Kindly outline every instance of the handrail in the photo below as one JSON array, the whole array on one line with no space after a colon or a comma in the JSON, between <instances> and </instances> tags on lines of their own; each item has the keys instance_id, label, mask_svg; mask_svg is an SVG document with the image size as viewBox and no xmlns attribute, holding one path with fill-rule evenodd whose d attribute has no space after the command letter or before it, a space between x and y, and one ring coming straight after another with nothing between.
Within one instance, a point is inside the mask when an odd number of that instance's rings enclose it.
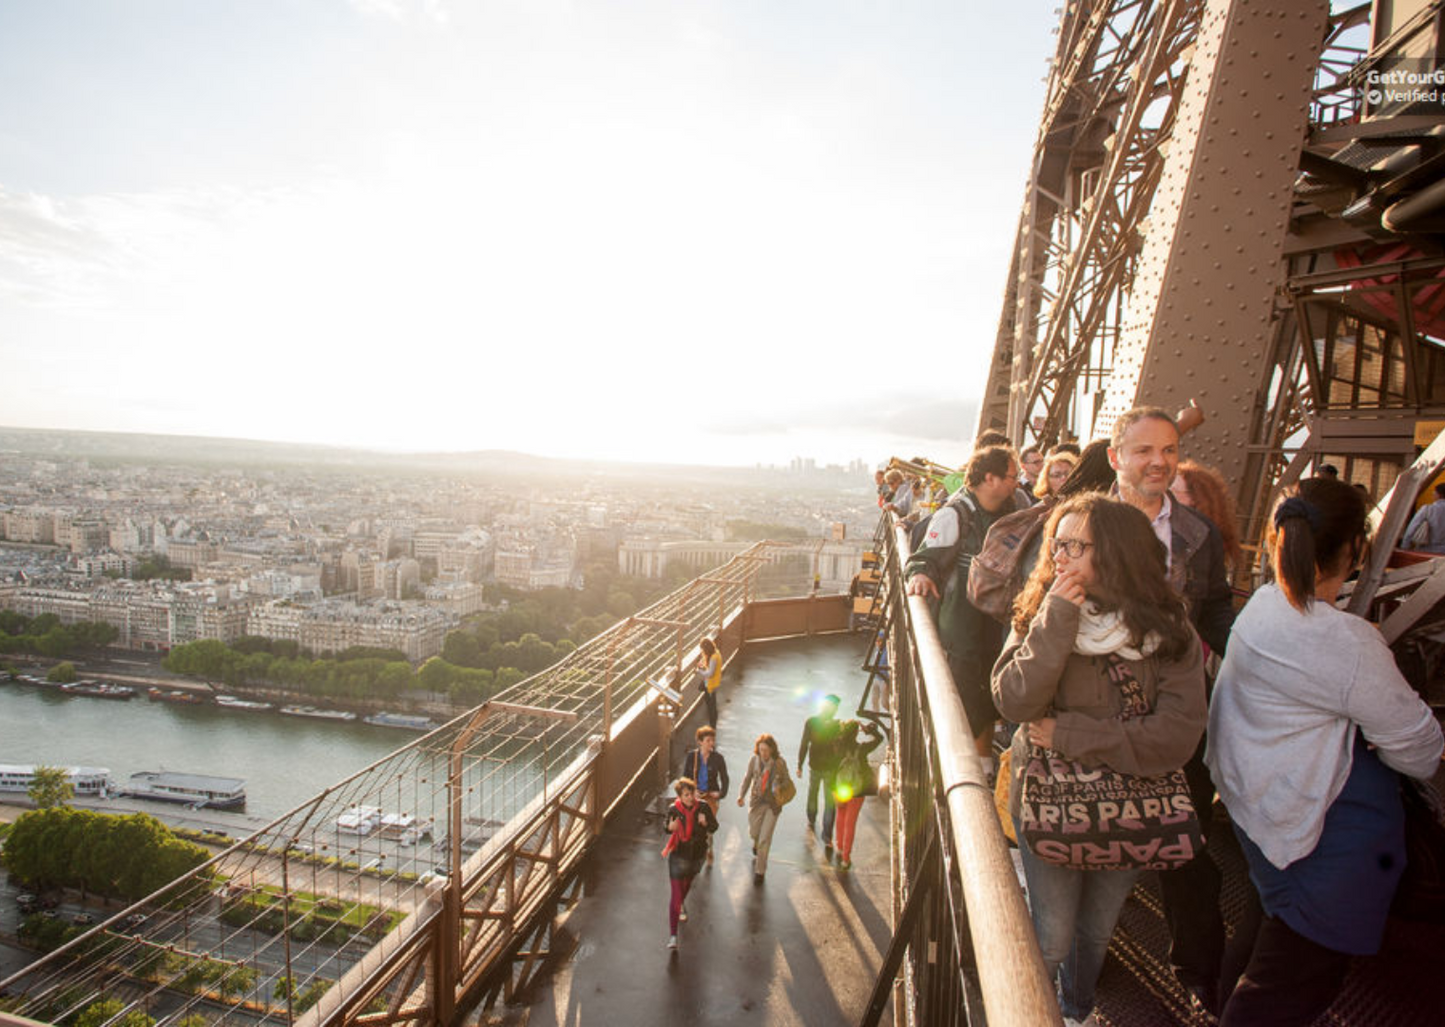
<instances>
[{"instance_id":1,"label":"handrail","mask_svg":"<svg viewBox=\"0 0 1445 1027\"><path fill-rule=\"evenodd\" d=\"M926 736L920 740L928 753L931 796L948 874L946 887L955 937L962 948L965 924L987 1022L992 1027L1034 1027L1062 1022L1054 986L1046 976L1043 960L1000 824L988 778L972 743L974 739L926 598L904 595L903 562L909 550L907 529L890 518L885 576L894 620L892 638L895 647L908 644L920 708L917 724ZM896 687L892 702L898 706L910 700ZM902 658L893 660L896 675L907 676ZM942 1009L926 1015L942 1018ZM902 858L895 864L908 869Z\"/></svg>"}]
</instances>

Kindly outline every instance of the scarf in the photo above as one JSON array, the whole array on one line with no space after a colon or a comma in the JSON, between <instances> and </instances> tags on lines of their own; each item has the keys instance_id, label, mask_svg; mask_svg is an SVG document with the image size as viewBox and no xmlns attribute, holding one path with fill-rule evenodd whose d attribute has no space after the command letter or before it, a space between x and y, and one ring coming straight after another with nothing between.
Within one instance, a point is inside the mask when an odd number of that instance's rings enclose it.
<instances>
[{"instance_id":1,"label":"scarf","mask_svg":"<svg viewBox=\"0 0 1445 1027\"><path fill-rule=\"evenodd\" d=\"M673 809L682 814L682 818L674 827L668 841L662 851L662 856L668 856L675 850L678 844L690 841L694 831L697 811L701 800L696 800L691 808L687 806L678 797L673 804Z\"/></svg>"},{"instance_id":2,"label":"scarf","mask_svg":"<svg viewBox=\"0 0 1445 1027\"><path fill-rule=\"evenodd\" d=\"M762 796L768 794L770 774L773 768L773 761L770 760L765 763L759 759L760 774L755 789L755 795Z\"/></svg>"},{"instance_id":3,"label":"scarf","mask_svg":"<svg viewBox=\"0 0 1445 1027\"><path fill-rule=\"evenodd\" d=\"M1086 601L1080 612L1080 621L1073 651L1089 656L1116 654L1125 660L1139 660L1153 653L1161 643L1161 639L1156 632L1150 632L1145 638L1142 646L1136 648L1130 644L1132 634L1118 611L1103 611L1092 601Z\"/></svg>"}]
</instances>

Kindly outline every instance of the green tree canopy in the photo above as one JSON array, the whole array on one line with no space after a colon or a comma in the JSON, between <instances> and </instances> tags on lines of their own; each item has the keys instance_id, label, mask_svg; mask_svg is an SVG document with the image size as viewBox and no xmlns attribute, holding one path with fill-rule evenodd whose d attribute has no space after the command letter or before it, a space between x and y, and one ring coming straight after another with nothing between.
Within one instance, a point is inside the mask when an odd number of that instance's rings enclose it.
<instances>
[{"instance_id":1,"label":"green tree canopy","mask_svg":"<svg viewBox=\"0 0 1445 1027\"><path fill-rule=\"evenodd\" d=\"M74 795L74 788L65 768L49 766L36 766L27 795L37 808L42 810L61 805L69 801Z\"/></svg>"},{"instance_id":2,"label":"green tree canopy","mask_svg":"<svg viewBox=\"0 0 1445 1027\"><path fill-rule=\"evenodd\" d=\"M73 663L69 661L63 661L54 665L47 673L46 680L55 683L67 683L74 682L77 677L76 669Z\"/></svg>"}]
</instances>

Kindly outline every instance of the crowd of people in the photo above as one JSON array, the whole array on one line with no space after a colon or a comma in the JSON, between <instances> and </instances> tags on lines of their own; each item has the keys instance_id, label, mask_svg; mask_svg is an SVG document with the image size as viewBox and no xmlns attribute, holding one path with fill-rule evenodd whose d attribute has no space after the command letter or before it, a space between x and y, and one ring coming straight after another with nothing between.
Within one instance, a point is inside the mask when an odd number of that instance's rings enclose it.
<instances>
[{"instance_id":1,"label":"crowd of people","mask_svg":"<svg viewBox=\"0 0 1445 1027\"><path fill-rule=\"evenodd\" d=\"M1108 440L1018 452L996 432L981 436L953 494L938 497L935 482L912 481L901 505L902 474L883 474L878 505L922 525L904 571L907 593L931 599L949 666L986 769L994 773L994 752L1007 752L1006 791L1036 934L1068 1024L1094 1024L1095 987L1121 910L1140 875L1157 871L1174 972L1196 1007L1228 1025L1310 1024L1340 993L1349 956L1377 951L1404 858L1403 789L1436 773L1444 744L1436 716L1401 675L1378 630L1333 605L1370 543L1366 501L1360 490L1327 474L1300 482L1275 508L1265 540L1272 576L1237 612L1230 580L1244 560L1229 487L1218 470L1181 458L1181 438L1203 415L1193 406L1177 415L1146 406L1121 415ZM1220 902L1216 796L1245 855L1253 894L1228 946ZM999 552L1016 561L1017 587L1002 610L978 588L981 570L998 571ZM1445 544L1444 488L1437 506L1419 517L1419 536ZM994 738L1010 731L1011 743L996 750Z\"/></svg>"}]
</instances>

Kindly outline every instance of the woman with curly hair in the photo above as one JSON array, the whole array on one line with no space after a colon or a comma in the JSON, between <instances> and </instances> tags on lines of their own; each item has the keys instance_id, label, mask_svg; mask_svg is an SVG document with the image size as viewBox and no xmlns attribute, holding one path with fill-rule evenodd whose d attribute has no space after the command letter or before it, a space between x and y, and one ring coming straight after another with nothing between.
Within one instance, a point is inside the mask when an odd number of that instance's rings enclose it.
<instances>
[{"instance_id":1,"label":"woman with curly hair","mask_svg":"<svg viewBox=\"0 0 1445 1027\"><path fill-rule=\"evenodd\" d=\"M1063 500L1050 514L1038 563L1015 603L1011 637L993 671L992 694L1003 716L1018 723L1011 760L1015 772L1009 810L1017 826L1022 826L1020 799L1030 742L1085 765L1143 777L1158 777L1183 767L1201 738L1207 716L1201 646L1180 596L1169 586L1164 549L1143 512L1099 493L1084 493ZM1047 861L1024 845L1020 847L1033 921L1048 973L1059 978L1061 1009L1069 1024L1091 1022L1095 988L1118 916L1141 870L1133 869L1085 869ZM1126 717L1126 689L1141 700L1147 712Z\"/></svg>"},{"instance_id":2,"label":"woman with curly hair","mask_svg":"<svg viewBox=\"0 0 1445 1027\"><path fill-rule=\"evenodd\" d=\"M1243 554L1240 543L1236 506L1223 475L1215 468L1187 459L1180 461L1171 490L1172 499L1192 508L1210 520L1219 531L1223 541L1225 559L1231 574L1241 569Z\"/></svg>"}]
</instances>

